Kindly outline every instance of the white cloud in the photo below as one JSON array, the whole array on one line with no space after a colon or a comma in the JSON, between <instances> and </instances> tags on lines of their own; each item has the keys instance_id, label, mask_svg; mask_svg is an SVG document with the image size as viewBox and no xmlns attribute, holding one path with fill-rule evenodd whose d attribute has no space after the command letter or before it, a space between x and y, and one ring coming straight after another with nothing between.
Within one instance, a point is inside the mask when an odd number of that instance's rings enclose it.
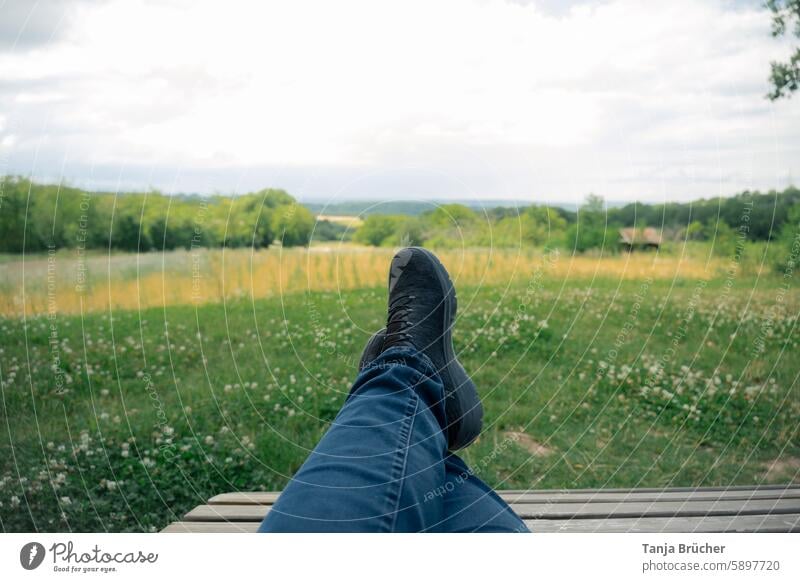
<instances>
[{"instance_id":1,"label":"white cloud","mask_svg":"<svg viewBox=\"0 0 800 582\"><path fill-rule=\"evenodd\" d=\"M591 189L613 198L687 197L731 193L740 188L782 186L787 174L800 171L797 100L772 105L764 100L769 60L785 55L786 46L770 38L768 13L715 0L656 3L627 0L580 4L554 14L539 3L502 2L498 0L407 0L401 3L360 0L269 2L178 0L166 3L119 0L106 3L79 3L55 42L0 54L0 105L17 137L11 162L19 172L49 175L62 169L76 183L92 181L85 168L122 167L123 183L143 187L171 170L182 173L184 182L155 185L209 191L208 171L217 174L216 184L242 185L274 175L308 195L396 196L389 175L417 196L475 196L483 198L578 197Z\"/></svg>"}]
</instances>

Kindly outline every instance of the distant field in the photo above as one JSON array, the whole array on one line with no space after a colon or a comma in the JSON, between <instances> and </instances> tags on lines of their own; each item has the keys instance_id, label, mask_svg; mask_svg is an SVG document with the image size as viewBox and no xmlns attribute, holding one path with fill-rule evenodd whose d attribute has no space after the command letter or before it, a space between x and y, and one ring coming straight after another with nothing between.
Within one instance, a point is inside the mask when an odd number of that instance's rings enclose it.
<instances>
[{"instance_id":1,"label":"distant field","mask_svg":"<svg viewBox=\"0 0 800 582\"><path fill-rule=\"evenodd\" d=\"M306 251L218 252L99 256L87 260L88 291L74 293L75 257L59 255L55 263L57 315L48 316L47 256L25 262L23 299L21 263L2 262L3 311L11 317L0 318L3 429L0 435L0 522L4 530L143 531L159 528L210 496L226 490L282 489L336 414L352 381L363 343L384 320L386 265L392 251L332 246ZM486 431L464 456L491 485L501 488L691 486L789 482L800 475L798 320L800 296L793 287L781 293L783 280L752 265L707 261L701 249L687 257L646 254L598 258L537 253L493 252L478 249L442 255L457 281L460 313L456 326L456 346L465 365L474 375L486 408Z\"/></svg>"},{"instance_id":2,"label":"distant field","mask_svg":"<svg viewBox=\"0 0 800 582\"><path fill-rule=\"evenodd\" d=\"M329 215L321 214L317 216L317 220L326 220L334 223L341 224L352 229L356 229L363 224L363 219L357 216Z\"/></svg>"},{"instance_id":3,"label":"distant field","mask_svg":"<svg viewBox=\"0 0 800 582\"><path fill-rule=\"evenodd\" d=\"M238 298L264 298L305 291L339 291L378 286L385 282L387 265L393 253L391 249L362 247L346 243L329 243L300 248L253 251L249 249L175 251L164 253L93 255L80 257L73 251L62 251L51 256L39 254L20 259L0 261L0 315L13 316L46 313L54 309L61 314L206 303ZM536 274L549 280L591 280L595 278L638 279L645 277L668 280L713 278L725 271L726 263L718 259L710 259L694 249L668 254L643 253L600 258L586 255L573 256L563 251L546 256L535 249L468 249L443 251L439 254L458 285L506 285L523 284Z\"/></svg>"}]
</instances>

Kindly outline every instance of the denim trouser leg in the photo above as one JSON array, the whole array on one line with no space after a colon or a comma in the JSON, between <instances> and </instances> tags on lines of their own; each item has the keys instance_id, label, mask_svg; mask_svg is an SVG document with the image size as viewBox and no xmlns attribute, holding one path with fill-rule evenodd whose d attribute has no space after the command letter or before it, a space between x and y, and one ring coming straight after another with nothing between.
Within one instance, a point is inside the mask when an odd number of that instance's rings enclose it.
<instances>
[{"instance_id":1,"label":"denim trouser leg","mask_svg":"<svg viewBox=\"0 0 800 582\"><path fill-rule=\"evenodd\" d=\"M452 500L430 493L441 489L450 473L453 479L466 466L459 460L460 466L447 456L446 439L441 427L446 425L442 384L427 358L410 350L395 348L383 353L366 369L360 373L346 402L327 432L283 492L260 526L259 532L390 532L442 531L442 524L448 524L446 509L457 512L453 523L464 530L469 530L468 520L475 507L460 513ZM487 517L497 513L497 498L484 494L488 487L473 477L468 487L471 492L480 483L481 495L469 497L469 502L476 506L491 505L479 513L481 521L473 524L476 531L488 523ZM497 529L506 522L497 520ZM504 531L519 530L516 525Z\"/></svg>"},{"instance_id":2,"label":"denim trouser leg","mask_svg":"<svg viewBox=\"0 0 800 582\"><path fill-rule=\"evenodd\" d=\"M435 530L445 532L529 532L528 528L505 501L500 498L494 490L473 474L464 461L451 452L445 459L446 473L445 482L441 492L444 505L443 510L445 518Z\"/></svg>"}]
</instances>

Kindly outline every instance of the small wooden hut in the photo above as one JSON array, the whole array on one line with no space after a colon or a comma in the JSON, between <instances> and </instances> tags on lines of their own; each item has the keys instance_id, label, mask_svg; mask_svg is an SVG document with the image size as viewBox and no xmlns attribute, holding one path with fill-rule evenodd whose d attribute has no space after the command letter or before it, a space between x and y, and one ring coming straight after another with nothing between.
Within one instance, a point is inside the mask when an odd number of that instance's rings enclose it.
<instances>
[{"instance_id":1,"label":"small wooden hut","mask_svg":"<svg viewBox=\"0 0 800 582\"><path fill-rule=\"evenodd\" d=\"M625 250L629 252L636 250L657 249L661 246L662 238L661 233L653 227L638 228L630 227L620 229L619 232L620 237L619 242L620 246Z\"/></svg>"}]
</instances>

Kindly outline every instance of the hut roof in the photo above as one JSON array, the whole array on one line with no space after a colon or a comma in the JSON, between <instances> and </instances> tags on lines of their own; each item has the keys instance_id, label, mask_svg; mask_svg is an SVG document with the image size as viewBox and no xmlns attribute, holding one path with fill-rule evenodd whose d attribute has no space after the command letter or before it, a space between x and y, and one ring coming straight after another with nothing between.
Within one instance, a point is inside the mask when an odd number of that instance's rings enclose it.
<instances>
[{"instance_id":1,"label":"hut roof","mask_svg":"<svg viewBox=\"0 0 800 582\"><path fill-rule=\"evenodd\" d=\"M627 228L623 228L619 231L621 242L629 245L642 244L660 245L662 241L661 233L654 228L648 227L641 229L639 228L629 227Z\"/></svg>"}]
</instances>

